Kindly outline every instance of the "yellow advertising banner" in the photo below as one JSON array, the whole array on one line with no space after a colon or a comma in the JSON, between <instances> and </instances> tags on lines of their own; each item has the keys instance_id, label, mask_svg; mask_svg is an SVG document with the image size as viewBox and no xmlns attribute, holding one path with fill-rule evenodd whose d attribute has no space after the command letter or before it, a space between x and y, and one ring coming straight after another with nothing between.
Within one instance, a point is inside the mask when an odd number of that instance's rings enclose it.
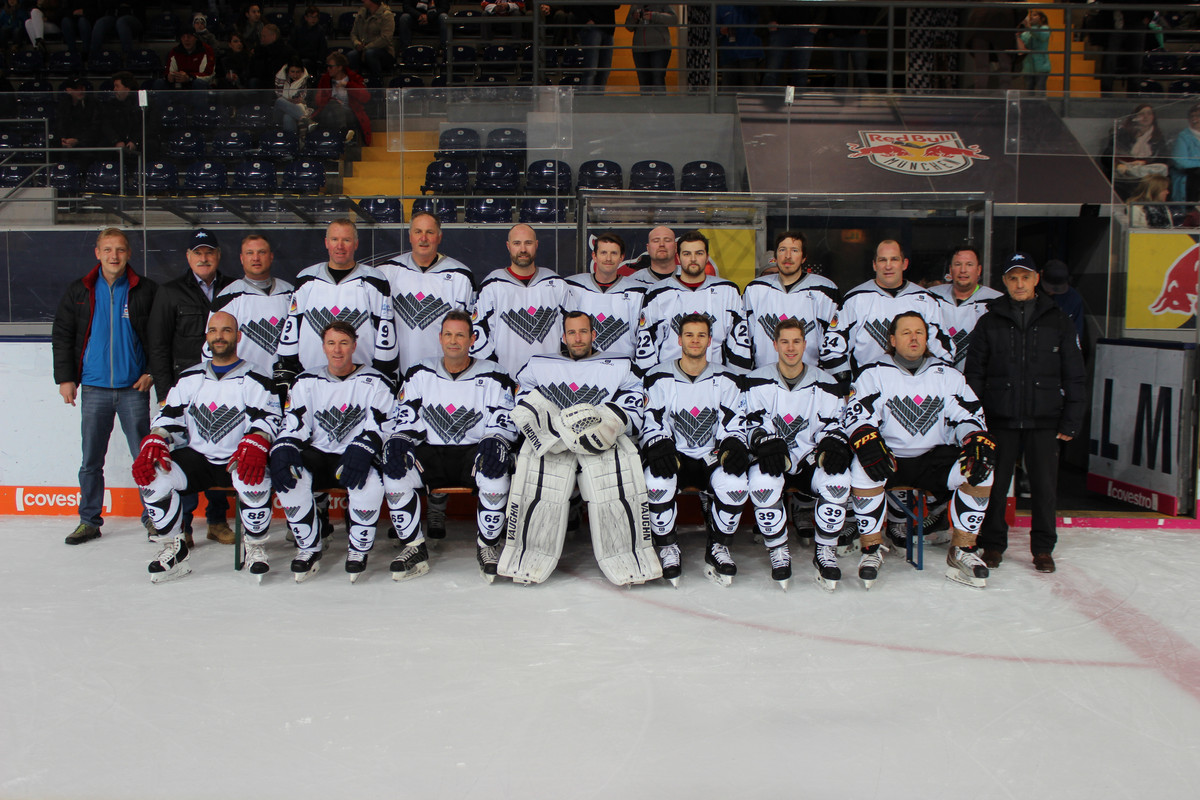
<instances>
[{"instance_id":1,"label":"yellow advertising banner","mask_svg":"<svg viewBox=\"0 0 1200 800\"><path fill-rule=\"evenodd\" d=\"M1175 232L1133 232L1128 237L1128 271L1126 295L1126 329L1165 330L1195 327L1197 288L1200 277L1198 269L1200 250L1196 236Z\"/></svg>"}]
</instances>

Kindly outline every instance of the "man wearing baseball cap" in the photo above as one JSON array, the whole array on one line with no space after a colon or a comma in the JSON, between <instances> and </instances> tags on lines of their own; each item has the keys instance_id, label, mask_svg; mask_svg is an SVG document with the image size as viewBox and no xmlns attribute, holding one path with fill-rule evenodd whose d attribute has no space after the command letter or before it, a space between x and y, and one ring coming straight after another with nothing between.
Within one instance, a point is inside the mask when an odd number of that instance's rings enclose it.
<instances>
[{"instance_id":1,"label":"man wearing baseball cap","mask_svg":"<svg viewBox=\"0 0 1200 800\"><path fill-rule=\"evenodd\" d=\"M159 403L165 401L168 392L183 371L201 361L208 317L214 298L231 282L231 278L219 272L220 247L214 233L200 227L194 231L188 241L186 255L189 269L180 276L161 285L151 310L148 326L148 351L150 371ZM210 492L205 494L209 502L206 514L209 523L208 538L229 544L234 540L233 533L225 522L228 503L224 493ZM184 497L182 530L186 535L190 533L191 512L196 506L195 494Z\"/></svg>"},{"instance_id":2,"label":"man wearing baseball cap","mask_svg":"<svg viewBox=\"0 0 1200 800\"><path fill-rule=\"evenodd\" d=\"M1048 295L1037 291L1040 276L1032 256L1018 251L1007 260L1003 277L1006 294L992 301L974 329L964 371L969 385L982 402L988 428L997 445L997 460L989 505L977 542L987 568L994 570L1001 564L1007 544L1008 527L1005 518L1007 494L1016 462L1022 457L1029 475L1032 501L1031 545L1034 567L1040 572L1055 572L1053 552L1056 542L1056 511L1059 441L1069 441L1081 432L1087 400L1084 363L1073 323Z\"/></svg>"}]
</instances>

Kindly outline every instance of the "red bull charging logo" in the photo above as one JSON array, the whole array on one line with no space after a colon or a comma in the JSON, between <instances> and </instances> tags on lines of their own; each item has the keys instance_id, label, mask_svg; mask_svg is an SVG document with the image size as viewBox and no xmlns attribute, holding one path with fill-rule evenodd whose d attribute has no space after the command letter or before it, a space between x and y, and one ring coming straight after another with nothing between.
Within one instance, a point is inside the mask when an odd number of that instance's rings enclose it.
<instances>
[{"instance_id":1,"label":"red bull charging logo","mask_svg":"<svg viewBox=\"0 0 1200 800\"><path fill-rule=\"evenodd\" d=\"M948 131L915 132L905 131L859 131L861 143L847 143L850 159L866 157L873 164L884 169L903 174L926 176L931 175L946 175L960 172L972 166L975 160L988 160L987 156L981 154L979 145L965 146L957 132Z\"/></svg>"},{"instance_id":2,"label":"red bull charging logo","mask_svg":"<svg viewBox=\"0 0 1200 800\"><path fill-rule=\"evenodd\" d=\"M1195 313L1197 293L1197 285L1200 280L1200 245L1194 245L1182 253L1171 265L1165 273L1162 286L1156 298L1150 305L1150 310L1155 316L1170 313L1189 314Z\"/></svg>"}]
</instances>

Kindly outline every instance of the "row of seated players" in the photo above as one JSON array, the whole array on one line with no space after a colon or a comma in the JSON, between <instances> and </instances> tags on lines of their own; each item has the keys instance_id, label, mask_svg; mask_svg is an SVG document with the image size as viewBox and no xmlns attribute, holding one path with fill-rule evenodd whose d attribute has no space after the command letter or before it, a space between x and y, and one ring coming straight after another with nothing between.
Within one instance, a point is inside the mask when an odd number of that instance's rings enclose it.
<instances>
[{"instance_id":1,"label":"row of seated players","mask_svg":"<svg viewBox=\"0 0 1200 800\"><path fill-rule=\"evenodd\" d=\"M878 245L874 278L848 293L839 308L833 283L803 270L803 235L786 231L776 242L777 273L752 281L743 298L733 283L708 275L707 241L696 231L680 238L664 227L650 232L650 267L620 279L624 243L611 233L597 238L595 272L565 279L535 264L538 240L529 225L516 225L508 233L509 266L491 273L476 292L471 270L441 253L438 220L423 214L409 228L413 250L378 268L355 263L357 235L349 219L332 223L326 235L329 259L302 272L295 288L278 279L261 288L271 260L261 237L249 237L257 286L241 280L223 288L211 307L239 319L240 351L263 409L289 397L283 432L264 421L251 437L222 427L224 450L209 457L202 477L154 471L174 444L215 440L192 430L228 401L204 397L199 411L184 412L192 399L167 395L172 343L156 333L171 327L152 312L149 356L164 409L134 468L156 527L170 541L149 569L157 581L186 572L187 542L178 534L178 492L214 485L231 456L239 463L233 481L242 501L251 572L266 573L265 534L270 514L266 461L300 551L292 567L300 580L313 572L321 553L310 490L339 485L350 490L350 574L364 570L385 488L403 550L391 567L399 580L428 569L415 491L479 481L479 561L485 575L502 574L528 583L544 580L558 558L554 545L532 535L499 547L505 512L519 514L531 491L541 498L550 487L527 485L530 475L558 474L573 487L577 460L601 569L616 584L680 575L673 500L684 454L711 474L679 478L713 489L706 562L715 581L726 582L737 571L728 550L749 488L757 526L770 549L774 578L785 585L792 572L782 503L784 483L808 493L819 580L829 589L841 578L834 550L852 488L865 553L858 574L869 587L882 563L883 486L900 461L901 475L940 475L928 488L951 494L949 578L982 587L988 572L971 548L987 502L993 451L974 395L951 363L962 351L945 332L958 332L950 309L960 307L903 280L907 262L893 240ZM533 472L518 466L514 497L504 498L496 481L508 483L518 428L531 458L551 459ZM467 387L512 387L512 374L520 388L516 407L496 393L485 407L467 405ZM935 410L918 430L890 400L916 396ZM467 430L481 431L467 452L415 454L417 444L460 445ZM955 274L972 275L980 299L978 255L966 247L956 253ZM529 529L561 544L561 519L539 516ZM209 381L221 392L210 365L185 371L175 388ZM643 496L651 511L644 538L618 523L633 519ZM713 391L736 394L703 403L688 388L707 375ZM912 372L896 369L879 338L921 365ZM655 387L660 379L678 405L656 412ZM637 491L637 441L646 464L645 496ZM755 381L781 389L754 400ZM633 494L612 497L614 473ZM364 387L339 389L352 375L364 376ZM210 319L209 344L221 335Z\"/></svg>"}]
</instances>

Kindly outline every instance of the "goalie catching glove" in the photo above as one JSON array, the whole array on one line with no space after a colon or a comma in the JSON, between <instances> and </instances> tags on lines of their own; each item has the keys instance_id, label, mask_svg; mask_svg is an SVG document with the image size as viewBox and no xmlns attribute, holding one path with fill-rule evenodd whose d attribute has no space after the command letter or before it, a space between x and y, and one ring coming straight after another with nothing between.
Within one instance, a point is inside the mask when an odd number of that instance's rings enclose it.
<instances>
[{"instance_id":1,"label":"goalie catching glove","mask_svg":"<svg viewBox=\"0 0 1200 800\"><path fill-rule=\"evenodd\" d=\"M240 481L249 486L253 486L262 482L265 476L270 448L270 443L264 435L257 433L250 433L243 437L233 455L228 468L231 472L235 470Z\"/></svg>"},{"instance_id":2,"label":"goalie catching glove","mask_svg":"<svg viewBox=\"0 0 1200 800\"><path fill-rule=\"evenodd\" d=\"M138 455L132 466L132 474L135 481L139 486L147 486L156 478L156 467L161 467L163 472L170 472L172 464L169 448L166 440L160 435L152 433L143 438Z\"/></svg>"},{"instance_id":3,"label":"goalie catching glove","mask_svg":"<svg viewBox=\"0 0 1200 800\"><path fill-rule=\"evenodd\" d=\"M830 475L842 474L848 470L853 459L853 452L848 438L839 431L834 431L825 435L818 444L816 450L817 464L824 472Z\"/></svg>"},{"instance_id":4,"label":"goalie catching glove","mask_svg":"<svg viewBox=\"0 0 1200 800\"><path fill-rule=\"evenodd\" d=\"M676 446L673 439L668 436L661 436L650 441L643 451L642 460L645 466L653 476L662 479L667 479L677 476L679 464Z\"/></svg>"},{"instance_id":5,"label":"goalie catching glove","mask_svg":"<svg viewBox=\"0 0 1200 800\"><path fill-rule=\"evenodd\" d=\"M398 435L389 438L384 447L384 473L389 479L398 480L403 478L412 469L417 467L415 456L415 442L407 436Z\"/></svg>"},{"instance_id":6,"label":"goalie catching glove","mask_svg":"<svg viewBox=\"0 0 1200 800\"><path fill-rule=\"evenodd\" d=\"M735 476L745 475L749 467L749 453L747 447L740 439L731 436L725 438L720 444L718 451L718 462L727 474Z\"/></svg>"},{"instance_id":7,"label":"goalie catching glove","mask_svg":"<svg viewBox=\"0 0 1200 800\"><path fill-rule=\"evenodd\" d=\"M612 448L621 434L625 432L627 419L624 413L611 404L594 405L586 403L580 403L564 409L560 414L560 420L564 429L560 434L568 449L578 454L598 454Z\"/></svg>"},{"instance_id":8,"label":"goalie catching glove","mask_svg":"<svg viewBox=\"0 0 1200 800\"><path fill-rule=\"evenodd\" d=\"M994 442L986 431L975 431L964 438L959 463L960 472L967 477L967 482L973 486L977 486L988 478L996 464L996 447Z\"/></svg>"},{"instance_id":9,"label":"goalie catching glove","mask_svg":"<svg viewBox=\"0 0 1200 800\"><path fill-rule=\"evenodd\" d=\"M877 428L871 425L862 425L851 435L851 445L863 468L869 478L874 481L885 481L897 471L896 459Z\"/></svg>"},{"instance_id":10,"label":"goalie catching glove","mask_svg":"<svg viewBox=\"0 0 1200 800\"><path fill-rule=\"evenodd\" d=\"M511 452L508 443L504 440L497 437L489 437L480 441L477 451L474 466L475 471L489 479L498 479L508 473L511 467Z\"/></svg>"},{"instance_id":11,"label":"goalie catching glove","mask_svg":"<svg viewBox=\"0 0 1200 800\"><path fill-rule=\"evenodd\" d=\"M269 463L272 484L272 488L278 491L289 491L295 488L300 472L303 468L303 461L299 441L292 438L285 438L276 441L270 452Z\"/></svg>"}]
</instances>

